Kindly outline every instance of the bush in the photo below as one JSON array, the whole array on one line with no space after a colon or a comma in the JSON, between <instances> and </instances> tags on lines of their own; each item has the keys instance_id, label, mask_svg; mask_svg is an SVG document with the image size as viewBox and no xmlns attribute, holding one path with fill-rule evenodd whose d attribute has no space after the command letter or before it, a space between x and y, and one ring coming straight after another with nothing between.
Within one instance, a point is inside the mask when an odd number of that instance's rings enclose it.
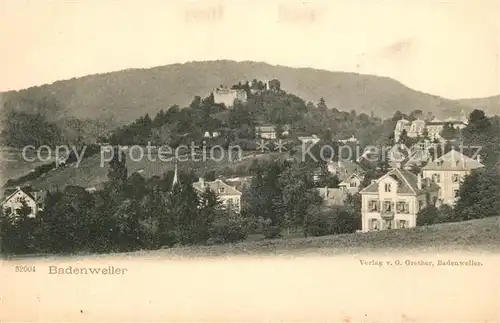
<instances>
[{"instance_id":1,"label":"bush","mask_svg":"<svg viewBox=\"0 0 500 323\"><path fill-rule=\"evenodd\" d=\"M439 218L440 214L439 210L433 205L428 205L417 213L417 226L421 226L430 225L434 224L438 218Z\"/></svg>"},{"instance_id":2,"label":"bush","mask_svg":"<svg viewBox=\"0 0 500 323\"><path fill-rule=\"evenodd\" d=\"M449 205L448 204L444 204L439 207L439 213L434 223L436 224L439 223L445 223L452 222L456 221L456 220L453 208Z\"/></svg>"},{"instance_id":3,"label":"bush","mask_svg":"<svg viewBox=\"0 0 500 323\"><path fill-rule=\"evenodd\" d=\"M277 226L268 226L264 228L263 233L265 238L267 239L271 239L280 238L281 236L281 227Z\"/></svg>"},{"instance_id":4,"label":"bush","mask_svg":"<svg viewBox=\"0 0 500 323\"><path fill-rule=\"evenodd\" d=\"M212 224L210 228L210 237L213 242L219 244L236 242L244 240L247 236L248 232L248 227L244 217L237 213L230 211L224 211L218 216Z\"/></svg>"},{"instance_id":5,"label":"bush","mask_svg":"<svg viewBox=\"0 0 500 323\"><path fill-rule=\"evenodd\" d=\"M360 228L360 217L346 209L345 207L337 207L333 208L324 208L310 213L308 222L304 230L307 235L320 236L334 234L340 234L353 233Z\"/></svg>"}]
</instances>

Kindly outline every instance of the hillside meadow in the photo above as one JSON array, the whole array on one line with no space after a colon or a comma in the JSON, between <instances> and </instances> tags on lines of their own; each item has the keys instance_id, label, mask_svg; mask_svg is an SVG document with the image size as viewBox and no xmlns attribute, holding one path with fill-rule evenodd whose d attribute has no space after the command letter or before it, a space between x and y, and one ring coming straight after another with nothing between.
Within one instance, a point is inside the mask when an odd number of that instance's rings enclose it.
<instances>
[{"instance_id":1,"label":"hillside meadow","mask_svg":"<svg viewBox=\"0 0 500 323\"><path fill-rule=\"evenodd\" d=\"M104 182L108 181L108 165L106 161L101 167L101 155L97 154L88 158L83 159L77 168L73 165L55 169L32 181L25 183L25 185L30 185L36 189L45 189L49 190L62 189L66 186L78 186L86 188L99 188ZM243 152L240 159L237 154L233 154L233 160L229 160L229 154L225 153L219 162L219 156L212 160L209 158L205 161L192 160L190 156L179 156L185 158L178 162L178 173L193 172L199 176L203 176L206 172L215 170L217 174L226 173L237 174L247 169L251 164L253 159L264 160L281 156L288 154L276 152L263 154L255 152ZM134 159L127 158L126 165L129 175L137 172L145 178L150 178L154 176L162 176L168 172L174 170L175 166L174 161L165 159L161 160L158 156L153 154L151 159L146 156L140 159ZM195 158L201 159L200 155Z\"/></svg>"}]
</instances>

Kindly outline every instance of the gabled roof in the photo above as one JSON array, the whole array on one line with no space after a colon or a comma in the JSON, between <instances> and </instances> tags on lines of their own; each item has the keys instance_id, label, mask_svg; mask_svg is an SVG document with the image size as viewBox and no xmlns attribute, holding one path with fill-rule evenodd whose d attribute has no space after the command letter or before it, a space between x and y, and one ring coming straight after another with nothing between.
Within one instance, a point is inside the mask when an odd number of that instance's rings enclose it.
<instances>
[{"instance_id":1,"label":"gabled roof","mask_svg":"<svg viewBox=\"0 0 500 323\"><path fill-rule=\"evenodd\" d=\"M207 186L213 191L219 195L221 196L236 195L241 195L242 193L233 187L225 183L219 179L215 179L217 180L209 182L205 182L204 181L203 186L201 182L197 182L193 183L193 187L198 191L200 192L204 192ZM224 189L222 193L220 189Z\"/></svg>"},{"instance_id":2,"label":"gabled roof","mask_svg":"<svg viewBox=\"0 0 500 323\"><path fill-rule=\"evenodd\" d=\"M439 158L436 159L428 163L422 170L470 170L478 168L485 166L478 161L466 156L460 152L453 149Z\"/></svg>"},{"instance_id":3,"label":"gabled roof","mask_svg":"<svg viewBox=\"0 0 500 323\"><path fill-rule=\"evenodd\" d=\"M427 162L429 158L429 152L425 149L419 149L415 151L414 151L408 159L404 164L404 167L410 167L413 165L420 165L423 163Z\"/></svg>"},{"instance_id":4,"label":"gabled roof","mask_svg":"<svg viewBox=\"0 0 500 323\"><path fill-rule=\"evenodd\" d=\"M360 177L362 177L365 171L364 170L360 165L352 161L348 160L340 160L337 162L331 161L330 160L329 165L333 166L333 167L337 173L339 180L343 181L347 179L353 175L353 174L357 174Z\"/></svg>"},{"instance_id":5,"label":"gabled roof","mask_svg":"<svg viewBox=\"0 0 500 323\"><path fill-rule=\"evenodd\" d=\"M42 203L46 196L47 192L45 191L41 191L37 192L37 198L35 198L34 194L35 190L28 186L29 187L17 188L11 192L7 191L9 195L5 197L1 203L2 204L3 204L13 197L13 196L19 192L21 192L36 203Z\"/></svg>"},{"instance_id":6,"label":"gabled roof","mask_svg":"<svg viewBox=\"0 0 500 323\"><path fill-rule=\"evenodd\" d=\"M422 179L422 189L418 189L418 176L404 169L399 169L397 168L390 171L380 178L366 187L359 193L378 193L379 189L379 182L383 179L388 177L388 176L395 180L398 183L397 194L408 195L419 195L426 192L432 191L439 190L439 186L429 179Z\"/></svg>"},{"instance_id":7,"label":"gabled roof","mask_svg":"<svg viewBox=\"0 0 500 323\"><path fill-rule=\"evenodd\" d=\"M356 177L361 181L363 180L363 176L360 175L356 173L351 173L344 177L339 184L339 186L342 185L348 185L348 182L351 178ZM340 175L339 178L340 180Z\"/></svg>"}]
</instances>

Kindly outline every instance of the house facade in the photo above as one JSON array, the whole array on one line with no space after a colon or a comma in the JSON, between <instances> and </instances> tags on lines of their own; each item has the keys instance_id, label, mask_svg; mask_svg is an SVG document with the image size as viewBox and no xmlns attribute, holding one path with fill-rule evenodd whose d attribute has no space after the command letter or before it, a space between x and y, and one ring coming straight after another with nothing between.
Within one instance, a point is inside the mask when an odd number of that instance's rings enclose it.
<instances>
[{"instance_id":1,"label":"house facade","mask_svg":"<svg viewBox=\"0 0 500 323\"><path fill-rule=\"evenodd\" d=\"M470 173L472 170L485 166L480 163L479 155L476 160L466 156L460 152L453 149L441 157L427 163L427 165L422 168L423 176L435 182L440 188L439 201L445 204L454 205L458 196L459 189L464 177Z\"/></svg>"},{"instance_id":2,"label":"house facade","mask_svg":"<svg viewBox=\"0 0 500 323\"><path fill-rule=\"evenodd\" d=\"M273 125L259 125L255 127L255 133L257 138L266 139L277 139L279 135L278 131L277 126ZM289 125L284 125L281 130L281 136L285 136L285 137L289 135L290 127Z\"/></svg>"},{"instance_id":3,"label":"house facade","mask_svg":"<svg viewBox=\"0 0 500 323\"><path fill-rule=\"evenodd\" d=\"M439 186L428 179L423 178L422 175L416 175L404 169L393 169L379 179L374 181L360 192L362 199L362 232L415 227L417 222L417 213L427 205L437 203L439 192Z\"/></svg>"},{"instance_id":4,"label":"house facade","mask_svg":"<svg viewBox=\"0 0 500 323\"><path fill-rule=\"evenodd\" d=\"M443 121L436 119L427 122L419 119L412 122L408 120L404 119L397 121L394 131L394 138L395 142L399 141L404 130L407 132L408 137L414 138L423 135L425 128L427 131L428 135L431 140L441 139L440 133L443 129L445 124L447 123L451 124L453 128L457 129L461 129L465 128L468 122L467 116L463 110L462 110L460 119L449 118Z\"/></svg>"},{"instance_id":5,"label":"house facade","mask_svg":"<svg viewBox=\"0 0 500 323\"><path fill-rule=\"evenodd\" d=\"M345 179L343 179L339 184L339 189L347 193L354 194L358 192L364 177L361 175L354 173L353 173L343 178Z\"/></svg>"},{"instance_id":6,"label":"house facade","mask_svg":"<svg viewBox=\"0 0 500 323\"><path fill-rule=\"evenodd\" d=\"M43 210L43 204L46 196L46 192L42 191L34 191L27 188L23 188L17 187L15 191L6 196L2 203L2 207L5 215L8 216L17 216L24 205L30 208L30 212L27 217L36 217L39 211Z\"/></svg>"},{"instance_id":7,"label":"house facade","mask_svg":"<svg viewBox=\"0 0 500 323\"><path fill-rule=\"evenodd\" d=\"M225 183L221 180L217 179L214 181L206 181L202 178L199 178L198 182L193 183L193 188L198 192L196 193L202 194L207 188L207 187L217 195L222 203L222 207L229 208L237 212L241 212L241 197L242 193L235 188Z\"/></svg>"},{"instance_id":8,"label":"house facade","mask_svg":"<svg viewBox=\"0 0 500 323\"><path fill-rule=\"evenodd\" d=\"M345 192L353 194L358 192L361 184L364 178L364 171L361 166L349 160L340 160L336 162L332 161L327 164L327 168L330 173L337 176L340 182L338 187Z\"/></svg>"},{"instance_id":9,"label":"house facade","mask_svg":"<svg viewBox=\"0 0 500 323\"><path fill-rule=\"evenodd\" d=\"M247 102L247 94L245 90L237 89L231 89L224 87L219 87L213 91L214 103L219 104L223 104L228 108L233 106L236 99L242 102Z\"/></svg>"}]
</instances>

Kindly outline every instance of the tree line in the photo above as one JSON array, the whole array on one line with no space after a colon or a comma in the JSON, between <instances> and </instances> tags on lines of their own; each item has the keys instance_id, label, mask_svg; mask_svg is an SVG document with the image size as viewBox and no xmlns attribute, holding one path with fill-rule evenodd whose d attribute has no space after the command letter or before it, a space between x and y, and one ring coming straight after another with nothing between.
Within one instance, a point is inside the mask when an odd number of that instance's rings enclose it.
<instances>
[{"instance_id":1,"label":"tree line","mask_svg":"<svg viewBox=\"0 0 500 323\"><path fill-rule=\"evenodd\" d=\"M172 187L173 172L169 172L162 177L156 176L146 180L139 173L127 174L126 163L118 161L117 157L109 165L108 181L103 189L91 193L81 187L67 186L64 190L48 193L42 210L33 218L29 217L30 211L27 206L20 209L17 216L2 216L3 252L7 254L38 253L118 252L184 245L198 245L237 242L243 240L250 234L260 234L267 238L278 238L286 235L292 230L300 230L306 236L353 232L359 228L360 213L353 214L350 208L325 208L310 178L310 168L304 164L295 164L280 159L259 163L252 170L254 178L250 186L243 190L242 211L237 213L234 209L223 206L217 194L208 188L202 193L195 191L192 184L197 180L191 173L180 173L178 184Z\"/></svg>"}]
</instances>

